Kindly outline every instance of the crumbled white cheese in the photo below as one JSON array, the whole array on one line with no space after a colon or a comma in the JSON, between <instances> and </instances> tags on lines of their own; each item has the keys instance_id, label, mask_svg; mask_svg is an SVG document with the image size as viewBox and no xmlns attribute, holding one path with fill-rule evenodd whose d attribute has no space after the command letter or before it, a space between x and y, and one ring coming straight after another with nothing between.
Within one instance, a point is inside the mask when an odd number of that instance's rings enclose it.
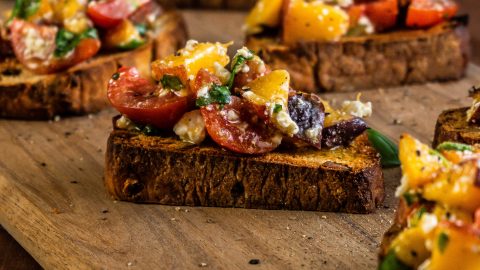
<instances>
[{"instance_id":1,"label":"crumbled white cheese","mask_svg":"<svg viewBox=\"0 0 480 270\"><path fill-rule=\"evenodd\" d=\"M227 114L227 120L230 122L235 122L239 121L240 118L238 114L233 110L229 110Z\"/></svg>"},{"instance_id":2,"label":"crumbled white cheese","mask_svg":"<svg viewBox=\"0 0 480 270\"><path fill-rule=\"evenodd\" d=\"M224 83L228 82L229 78L230 78L231 74L226 68L219 63L218 62L214 62L215 74L221 81L223 83Z\"/></svg>"},{"instance_id":3,"label":"crumbled white cheese","mask_svg":"<svg viewBox=\"0 0 480 270\"><path fill-rule=\"evenodd\" d=\"M246 47L244 47L238 50L237 51L237 55L243 56L244 58L248 59L253 57L255 55Z\"/></svg>"},{"instance_id":4,"label":"crumbled white cheese","mask_svg":"<svg viewBox=\"0 0 480 270\"><path fill-rule=\"evenodd\" d=\"M371 102L368 102L364 103L359 100L354 100L356 101L344 101L342 105L341 111L344 113L354 116L359 117L367 117L371 116L372 112L372 106Z\"/></svg>"},{"instance_id":5,"label":"crumbled white cheese","mask_svg":"<svg viewBox=\"0 0 480 270\"><path fill-rule=\"evenodd\" d=\"M257 71L259 74L263 74L267 71L265 63L260 57L256 56L253 60L257 62Z\"/></svg>"},{"instance_id":6,"label":"crumbled white cheese","mask_svg":"<svg viewBox=\"0 0 480 270\"><path fill-rule=\"evenodd\" d=\"M244 64L241 70L242 73L248 73L250 71L250 67L246 64Z\"/></svg>"},{"instance_id":7,"label":"crumbled white cheese","mask_svg":"<svg viewBox=\"0 0 480 270\"><path fill-rule=\"evenodd\" d=\"M200 97L209 98L209 92L210 86L208 85L206 85L204 86L198 90L197 95L197 97Z\"/></svg>"},{"instance_id":8,"label":"crumbled white cheese","mask_svg":"<svg viewBox=\"0 0 480 270\"><path fill-rule=\"evenodd\" d=\"M130 130L135 128L135 124L128 118L124 115L122 115L116 122L116 124L117 128L126 130Z\"/></svg>"},{"instance_id":9,"label":"crumbled white cheese","mask_svg":"<svg viewBox=\"0 0 480 270\"><path fill-rule=\"evenodd\" d=\"M373 34L375 32L375 28L372 22L367 16L363 15L359 18L358 23L358 24L364 27L365 31L365 33L369 34Z\"/></svg>"},{"instance_id":10,"label":"crumbled white cheese","mask_svg":"<svg viewBox=\"0 0 480 270\"><path fill-rule=\"evenodd\" d=\"M408 191L408 179L406 175L403 175L401 179L401 183L399 187L396 189L395 196L398 197L402 196L404 193Z\"/></svg>"},{"instance_id":11,"label":"crumbled white cheese","mask_svg":"<svg viewBox=\"0 0 480 270\"><path fill-rule=\"evenodd\" d=\"M52 52L55 47L55 39L45 39L34 29L26 27L23 32L25 44L25 49L24 54L26 59L37 58L42 60L46 60L50 57Z\"/></svg>"},{"instance_id":12,"label":"crumbled white cheese","mask_svg":"<svg viewBox=\"0 0 480 270\"><path fill-rule=\"evenodd\" d=\"M173 130L180 138L182 141L195 144L199 144L205 139L206 135L205 124L202 116L199 110L195 110L190 112L184 114L184 115L177 123L174 127Z\"/></svg>"},{"instance_id":13,"label":"crumbled white cheese","mask_svg":"<svg viewBox=\"0 0 480 270\"><path fill-rule=\"evenodd\" d=\"M433 214L424 213L421 219L421 227L422 231L426 234L430 233L432 230L436 228L438 224L438 220L436 216Z\"/></svg>"},{"instance_id":14,"label":"crumbled white cheese","mask_svg":"<svg viewBox=\"0 0 480 270\"><path fill-rule=\"evenodd\" d=\"M190 51L190 52L194 50L195 48L199 43L197 40L188 40L186 43L184 50L186 51Z\"/></svg>"},{"instance_id":15,"label":"crumbled white cheese","mask_svg":"<svg viewBox=\"0 0 480 270\"><path fill-rule=\"evenodd\" d=\"M430 269L431 261L432 260L428 259L426 260L422 263L422 264L418 266L417 270L426 270Z\"/></svg>"},{"instance_id":16,"label":"crumbled white cheese","mask_svg":"<svg viewBox=\"0 0 480 270\"><path fill-rule=\"evenodd\" d=\"M321 131L321 127L316 127L314 128L310 128L305 131L305 134L309 140L310 139L312 142L317 143L318 143L318 135L319 135Z\"/></svg>"},{"instance_id":17,"label":"crumbled white cheese","mask_svg":"<svg viewBox=\"0 0 480 270\"><path fill-rule=\"evenodd\" d=\"M292 136L298 133L299 132L299 128L297 124L292 120L290 116L286 110L282 110L281 112L275 113L272 114L274 121L280 130L284 132L290 136Z\"/></svg>"}]
</instances>

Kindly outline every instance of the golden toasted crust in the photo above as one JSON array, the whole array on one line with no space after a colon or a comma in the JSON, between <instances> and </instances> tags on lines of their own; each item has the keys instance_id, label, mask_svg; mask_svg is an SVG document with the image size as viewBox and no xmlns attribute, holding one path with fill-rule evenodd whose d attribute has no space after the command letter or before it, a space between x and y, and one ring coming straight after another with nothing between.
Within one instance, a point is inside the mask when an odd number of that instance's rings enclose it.
<instances>
[{"instance_id":1,"label":"golden toasted crust","mask_svg":"<svg viewBox=\"0 0 480 270\"><path fill-rule=\"evenodd\" d=\"M466 108L461 108L448 110L441 113L437 121L436 126L433 144L434 148L441 143L446 141L450 141L464 143L472 145L480 143L480 125L471 124L467 123L467 118L466 113L469 108L465 107Z\"/></svg>"},{"instance_id":2,"label":"golden toasted crust","mask_svg":"<svg viewBox=\"0 0 480 270\"><path fill-rule=\"evenodd\" d=\"M249 156L232 153L221 148L212 142L196 146L182 142L172 136L160 137L144 136L136 133L119 130L114 130L109 137L106 158L105 186L114 199L134 202L176 205L303 210L334 211L357 213L370 213L383 202L384 194L383 175L378 154L370 144L365 134L356 139L350 147L333 150L315 150L311 149L291 150L277 150L269 154L258 156Z\"/></svg>"},{"instance_id":3,"label":"golden toasted crust","mask_svg":"<svg viewBox=\"0 0 480 270\"><path fill-rule=\"evenodd\" d=\"M186 39L186 29L182 17L174 12L166 12L157 19L160 26L156 38L147 44L133 51L97 56L64 72L47 75L37 75L26 69L14 59L8 59L0 63L0 117L6 118L27 119L35 120L42 119L50 119L57 115L79 115L97 112L109 106L106 94L106 86L109 79L119 66L136 66L144 76L149 74L150 64L154 56L161 57L171 54L183 45Z\"/></svg>"},{"instance_id":4,"label":"golden toasted crust","mask_svg":"<svg viewBox=\"0 0 480 270\"><path fill-rule=\"evenodd\" d=\"M416 83L424 83L430 81L458 79L464 76L469 56L469 37L466 28L460 25L454 27L450 25L441 25L428 30L408 31L397 31L389 33L359 37L346 37L337 42L319 42L299 43L291 45L282 44L277 39L261 36L248 36L246 42L249 48L258 52L265 61L274 69L285 69L290 72L294 89L311 92L320 91L351 91L371 88L393 86Z\"/></svg>"}]
</instances>

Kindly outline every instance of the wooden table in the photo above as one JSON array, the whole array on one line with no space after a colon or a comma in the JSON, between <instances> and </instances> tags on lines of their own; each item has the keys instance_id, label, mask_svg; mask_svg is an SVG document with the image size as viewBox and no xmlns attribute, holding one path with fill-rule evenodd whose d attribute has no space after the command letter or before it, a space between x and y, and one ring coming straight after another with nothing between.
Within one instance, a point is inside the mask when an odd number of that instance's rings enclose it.
<instances>
[{"instance_id":1,"label":"wooden table","mask_svg":"<svg viewBox=\"0 0 480 270\"><path fill-rule=\"evenodd\" d=\"M344 248L349 251L344 255L352 257L342 266L357 264L362 268L375 265L375 254L382 231L388 227L393 211L394 201L391 195L399 177L399 169L387 171L388 196L385 209L380 209L377 214L379 227L373 228L367 216L356 216L315 213L219 209L203 209L181 208L179 212L173 207L141 206L142 210L154 215L161 211L162 218L156 218L148 224L150 230L157 232L169 231L172 235L156 243L174 242L176 254L171 254L168 260L174 260L178 257L194 266L204 263L208 266L235 265L240 268L247 268L249 259L260 259L260 267L269 268L284 266L288 268L307 267L333 268L341 265L334 259L342 253L338 250ZM10 154L7 149L22 153L22 171L7 173L11 175L31 177L31 182L18 184L32 188L37 175L46 172L53 179L67 169L73 169L74 173L70 172L71 179L62 179L65 183L57 187L82 195L95 192L105 205L97 209L91 209L99 224L108 227L108 223L118 221L118 204L123 210L137 206L109 201L103 192L101 184L102 156L98 149L103 151L107 133L110 128L108 119L114 112L108 111L89 119L76 118L49 124L8 121L0 121L0 150L0 168L13 161L3 162ZM471 75L469 80L441 85L434 84L381 91L364 92L364 98L374 100L375 111L382 112L370 120L372 125L387 131L388 136L397 137L401 131L408 131L426 141L431 140L435 117L442 109L467 104L465 91L471 84L480 82L478 75ZM239 26L242 20L242 13L217 12L185 13L193 37L201 40L242 41ZM39 265L0 227L0 269L40 269ZM44 266L52 266L50 258L38 252L37 243L18 234L21 223L7 228ZM480 13L475 0L463 0L466 9L473 13L471 26L473 35L474 48L480 46ZM75 212L82 206L66 204L57 207L58 202L52 202L53 206L44 215L57 215L61 218ZM49 138L59 140L54 145L65 151L55 153L55 147L33 150ZM81 158L67 146L80 144L84 147L85 136L90 136ZM192 230L204 238L184 239L184 242L176 243L174 237L184 237ZM143 265L135 258L126 258L121 262L124 267ZM72 164L62 168L55 167L62 158L73 159ZM336 243L328 242L328 234L336 234L340 236ZM31 160L41 155L51 154L51 160ZM337 231L352 223L358 225L350 231ZM87 171L82 167L85 162L93 166L96 171ZM472 67L469 74L479 74L479 68ZM92 134L83 129L91 125L95 127ZM401 121L402 125L392 125L394 118ZM186 247L182 246L185 241L195 243ZM338 100L354 94L333 97ZM224 233L227 229L234 232L234 236ZM272 230L277 237L266 237ZM480 63L480 56L477 52L474 59ZM81 239L77 244L86 244L87 239ZM125 216L119 219L131 219L139 217ZM64 133L73 131L73 135L66 137ZM48 133L31 132L38 129ZM210 26L209 22L214 22L217 28ZM422 111L421 119L416 113ZM324 252L324 248L329 248L330 252ZM135 239L126 239L127 243ZM232 261L225 262L225 257ZM30 201L23 205L31 205ZM0 186L1 191L6 186Z\"/></svg>"}]
</instances>

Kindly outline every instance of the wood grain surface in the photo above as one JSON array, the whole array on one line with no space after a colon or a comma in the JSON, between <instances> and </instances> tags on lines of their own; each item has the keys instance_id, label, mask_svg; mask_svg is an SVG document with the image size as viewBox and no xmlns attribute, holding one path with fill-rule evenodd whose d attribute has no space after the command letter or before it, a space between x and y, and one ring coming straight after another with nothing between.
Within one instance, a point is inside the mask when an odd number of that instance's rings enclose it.
<instances>
[{"instance_id":1,"label":"wood grain surface","mask_svg":"<svg viewBox=\"0 0 480 270\"><path fill-rule=\"evenodd\" d=\"M115 112L107 111L91 118L75 118L52 123L32 122L0 121L0 223L46 268L76 268L94 266L101 268L132 268L139 269L149 266L164 268L171 266L194 268L204 265L208 268L296 268L300 267L330 269L337 267L345 268L371 269L375 267L377 247L382 233L389 227L395 204L392 194L400 175L398 168L386 171L387 197L386 207L376 214L367 216L325 214L319 213L197 208L181 208L146 205L135 205L111 201L104 193L102 183L103 151L110 126L109 119ZM407 131L426 141L431 140L436 116L441 110L468 104L465 90L474 83L480 83L480 68L471 65L468 78L458 82L363 92L363 98L374 100L375 114L370 123L396 139L402 131ZM240 23L243 17L242 13L208 12L185 12L193 37L203 40L241 41ZM35 269L39 268L5 232L0 229L0 269ZM480 60L477 49L480 45L480 11L476 0L461 0L472 15L471 26L474 44L475 62ZM249 264L250 259L260 259L260 265ZM336 100L342 100L346 95L329 96ZM91 264L86 266L87 257Z\"/></svg>"}]
</instances>

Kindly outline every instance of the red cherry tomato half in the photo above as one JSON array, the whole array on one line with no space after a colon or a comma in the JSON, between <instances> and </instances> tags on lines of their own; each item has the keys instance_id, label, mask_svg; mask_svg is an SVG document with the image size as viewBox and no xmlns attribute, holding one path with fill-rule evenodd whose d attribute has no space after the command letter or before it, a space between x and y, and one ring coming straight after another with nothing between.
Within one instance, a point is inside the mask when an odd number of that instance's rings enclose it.
<instances>
[{"instance_id":1,"label":"red cherry tomato half","mask_svg":"<svg viewBox=\"0 0 480 270\"><path fill-rule=\"evenodd\" d=\"M87 13L90 18L94 23L96 25L103 28L109 28L113 27L117 25L123 20L127 18L140 7L146 4L152 0L135 0L137 1L129 0L108 0L104 1L94 1L90 2L88 6Z\"/></svg>"},{"instance_id":2,"label":"red cherry tomato half","mask_svg":"<svg viewBox=\"0 0 480 270\"><path fill-rule=\"evenodd\" d=\"M214 84L221 85L221 83L220 79L205 69L200 69L198 72L192 87L194 93L195 93L196 96L198 92L203 86Z\"/></svg>"},{"instance_id":3,"label":"red cherry tomato half","mask_svg":"<svg viewBox=\"0 0 480 270\"><path fill-rule=\"evenodd\" d=\"M450 0L412 0L407 13L407 26L412 27L424 28L433 26L451 18L457 14L459 7L454 1Z\"/></svg>"},{"instance_id":4,"label":"red cherry tomato half","mask_svg":"<svg viewBox=\"0 0 480 270\"><path fill-rule=\"evenodd\" d=\"M383 31L393 27L396 25L397 19L399 13L398 0L381 0L381 1L370 3L366 5L366 12L365 10L367 16L371 21L375 27L375 31Z\"/></svg>"},{"instance_id":5,"label":"red cherry tomato half","mask_svg":"<svg viewBox=\"0 0 480 270\"><path fill-rule=\"evenodd\" d=\"M173 127L183 115L186 112L191 108L192 100L192 96L178 96L171 91L161 89L161 87L144 78L140 77L138 70L132 67L122 67L112 78L109 82L107 93L109 99L113 107L133 121L142 124L149 124L162 129L169 129Z\"/></svg>"},{"instance_id":6,"label":"red cherry tomato half","mask_svg":"<svg viewBox=\"0 0 480 270\"><path fill-rule=\"evenodd\" d=\"M350 20L350 26L353 27L357 25L359 20L361 17L361 16L365 15L366 11L366 5L362 4L357 4L359 5L354 5L350 6L347 10Z\"/></svg>"},{"instance_id":7,"label":"red cherry tomato half","mask_svg":"<svg viewBox=\"0 0 480 270\"><path fill-rule=\"evenodd\" d=\"M15 19L10 26L12 41L12 45L17 59L26 67L37 73L43 74L52 73L67 69L95 55L100 50L100 40L90 38L81 40L73 52L62 58L58 58L54 56L56 46L55 40L58 29L54 26L39 25L21 20Z\"/></svg>"},{"instance_id":8,"label":"red cherry tomato half","mask_svg":"<svg viewBox=\"0 0 480 270\"><path fill-rule=\"evenodd\" d=\"M280 145L282 137L271 130L256 116L249 112L241 99L232 95L230 104L225 105L221 107L215 104L212 104L201 108L201 112L204 119L207 131L211 138L218 144L225 148L238 153L249 154L260 154L270 152Z\"/></svg>"}]
</instances>

